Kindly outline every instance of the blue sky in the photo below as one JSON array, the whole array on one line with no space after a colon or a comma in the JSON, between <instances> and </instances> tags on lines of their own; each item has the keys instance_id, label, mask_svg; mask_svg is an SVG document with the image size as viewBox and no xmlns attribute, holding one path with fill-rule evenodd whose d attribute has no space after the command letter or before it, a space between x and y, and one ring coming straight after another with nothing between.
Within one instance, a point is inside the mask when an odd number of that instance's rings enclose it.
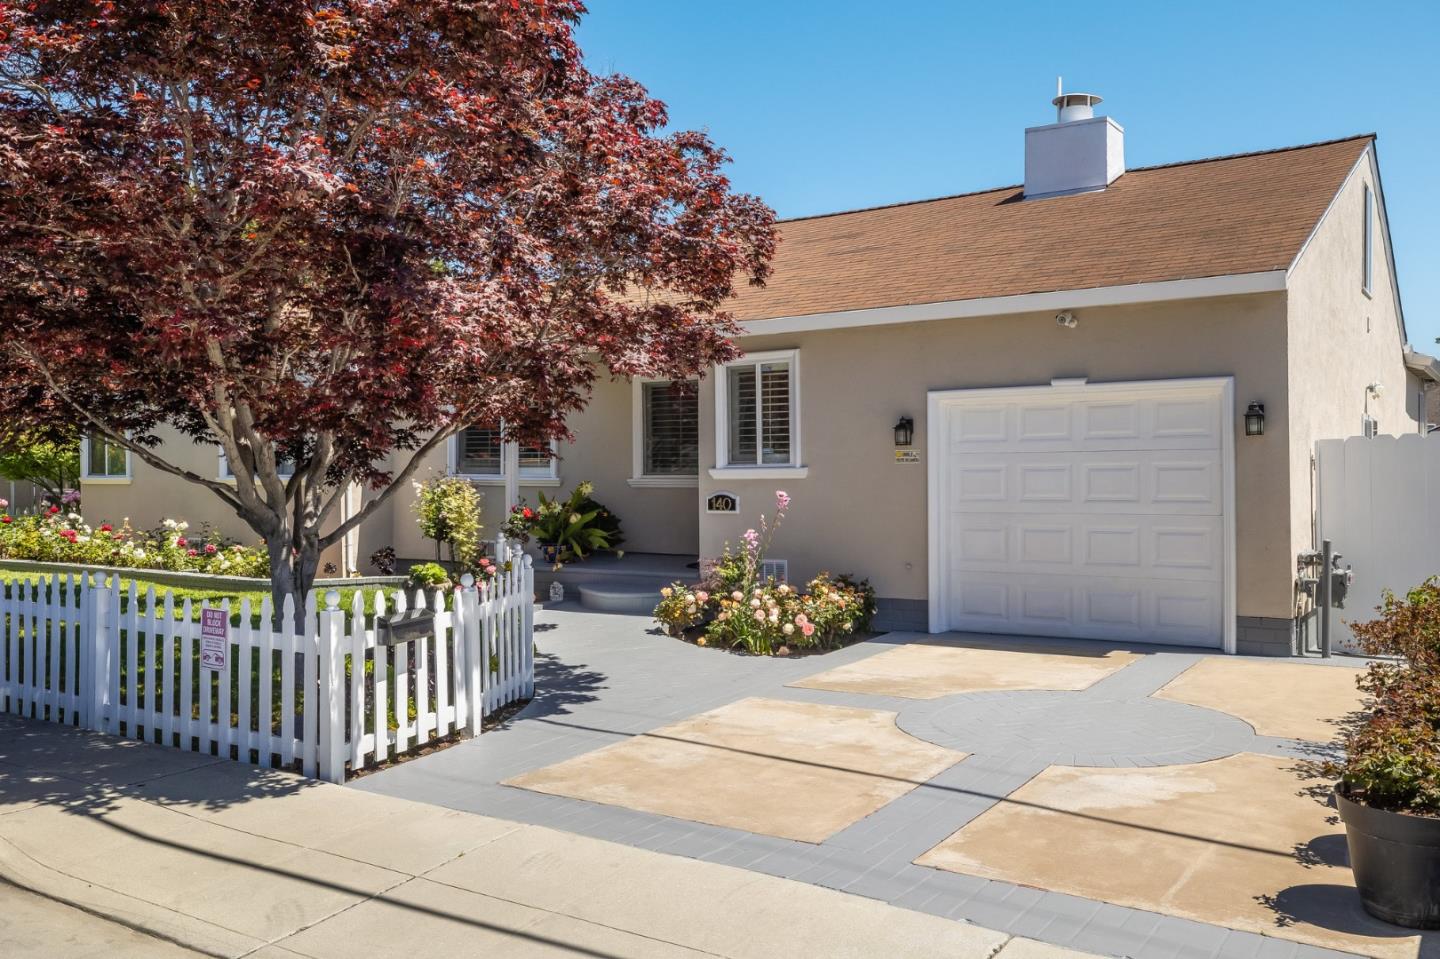
<instances>
[{"instance_id":1,"label":"blue sky","mask_svg":"<svg viewBox=\"0 0 1440 959\"><path fill-rule=\"evenodd\" d=\"M1440 29L1440 2L1413 2L1073 3L811 0L588 0L591 9L578 34L592 70L628 73L669 105L673 125L705 129L735 157L731 174L737 188L760 195L783 216L796 216L1015 184L1022 178L1023 127L1052 121L1055 77L1063 74L1066 88L1103 95L1102 109L1125 126L1127 166L1142 166L1376 132L1383 181L1409 335L1416 348L1434 354L1440 330Z\"/></svg>"}]
</instances>

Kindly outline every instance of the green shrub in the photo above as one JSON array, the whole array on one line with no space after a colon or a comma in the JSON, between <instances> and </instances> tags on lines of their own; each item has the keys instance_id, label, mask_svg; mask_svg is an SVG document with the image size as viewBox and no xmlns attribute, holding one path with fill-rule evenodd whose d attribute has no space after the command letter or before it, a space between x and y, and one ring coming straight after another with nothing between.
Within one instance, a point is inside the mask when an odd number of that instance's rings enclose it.
<instances>
[{"instance_id":1,"label":"green shrub","mask_svg":"<svg viewBox=\"0 0 1440 959\"><path fill-rule=\"evenodd\" d=\"M409 580L412 586L428 589L447 587L450 583L450 576L447 570L438 563L428 562L415 565L409 571Z\"/></svg>"},{"instance_id":2,"label":"green shrub","mask_svg":"<svg viewBox=\"0 0 1440 959\"><path fill-rule=\"evenodd\" d=\"M618 550L624 539L619 519L613 512L593 498L593 484L585 480L566 499L548 499L543 492L538 493L538 506L532 508L522 500L513 507L501 528L507 539L527 544L533 536L541 544L555 544L559 549L559 561L564 562L584 558L588 552L600 549Z\"/></svg>"},{"instance_id":3,"label":"green shrub","mask_svg":"<svg viewBox=\"0 0 1440 959\"><path fill-rule=\"evenodd\" d=\"M1351 627L1366 655L1389 658L1372 662L1358 683L1371 698L1369 711L1362 724L1348 737L1345 761L1337 767L1344 784L1356 800L1381 809L1440 816L1440 580L1432 576L1401 599L1386 591L1377 619Z\"/></svg>"},{"instance_id":4,"label":"green shrub","mask_svg":"<svg viewBox=\"0 0 1440 959\"><path fill-rule=\"evenodd\" d=\"M482 553L481 495L471 483L458 477L440 477L424 483L415 482L417 521L422 535L436 542L436 560L440 559L442 545L448 546L452 560L467 568L475 567Z\"/></svg>"}]
</instances>

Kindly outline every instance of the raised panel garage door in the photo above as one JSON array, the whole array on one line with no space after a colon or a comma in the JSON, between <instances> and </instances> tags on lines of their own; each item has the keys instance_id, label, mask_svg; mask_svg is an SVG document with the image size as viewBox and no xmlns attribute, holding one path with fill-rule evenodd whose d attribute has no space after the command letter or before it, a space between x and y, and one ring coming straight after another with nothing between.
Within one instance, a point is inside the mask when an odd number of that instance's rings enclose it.
<instances>
[{"instance_id":1,"label":"raised panel garage door","mask_svg":"<svg viewBox=\"0 0 1440 959\"><path fill-rule=\"evenodd\" d=\"M1214 379L942 392L931 394L931 628L1210 646L1225 646L1228 596L1230 398L1229 381Z\"/></svg>"}]
</instances>

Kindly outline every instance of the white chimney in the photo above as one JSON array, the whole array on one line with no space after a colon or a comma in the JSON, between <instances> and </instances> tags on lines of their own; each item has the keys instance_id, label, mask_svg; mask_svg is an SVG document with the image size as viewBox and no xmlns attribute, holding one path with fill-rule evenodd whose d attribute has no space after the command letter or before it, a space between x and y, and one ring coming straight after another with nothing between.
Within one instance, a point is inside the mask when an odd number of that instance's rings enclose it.
<instances>
[{"instance_id":1,"label":"white chimney","mask_svg":"<svg viewBox=\"0 0 1440 959\"><path fill-rule=\"evenodd\" d=\"M1029 128L1025 132L1024 196L1028 198L1054 196L1102 190L1124 172L1123 128L1107 116L1095 117L1093 107L1101 102L1101 97L1086 93L1061 93L1051 101L1057 107L1057 123Z\"/></svg>"}]
</instances>

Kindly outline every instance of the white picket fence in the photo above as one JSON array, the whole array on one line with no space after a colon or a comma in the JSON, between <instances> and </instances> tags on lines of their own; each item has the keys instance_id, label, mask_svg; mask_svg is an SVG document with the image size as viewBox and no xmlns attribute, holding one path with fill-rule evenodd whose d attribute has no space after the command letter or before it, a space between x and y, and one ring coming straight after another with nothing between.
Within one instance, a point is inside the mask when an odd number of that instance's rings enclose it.
<instances>
[{"instance_id":1,"label":"white picket fence","mask_svg":"<svg viewBox=\"0 0 1440 959\"><path fill-rule=\"evenodd\" d=\"M532 560L515 549L503 573L480 586L468 577L453 591L376 593L369 607L358 590L349 611L339 609L339 592L328 592L320 609L313 593L307 597L299 629L292 597L287 597L277 621L268 596L255 609L248 598L233 610L228 599L219 605L229 625L224 663L212 668L201 663L201 620L210 603L176 602L172 592L121 590L96 572L13 581L0 594L0 708L6 712L268 766L299 769L308 776L341 783L346 771L376 764L452 734L476 736L484 716L534 694ZM410 611L422 612L423 632L390 644L376 620Z\"/></svg>"}]
</instances>

